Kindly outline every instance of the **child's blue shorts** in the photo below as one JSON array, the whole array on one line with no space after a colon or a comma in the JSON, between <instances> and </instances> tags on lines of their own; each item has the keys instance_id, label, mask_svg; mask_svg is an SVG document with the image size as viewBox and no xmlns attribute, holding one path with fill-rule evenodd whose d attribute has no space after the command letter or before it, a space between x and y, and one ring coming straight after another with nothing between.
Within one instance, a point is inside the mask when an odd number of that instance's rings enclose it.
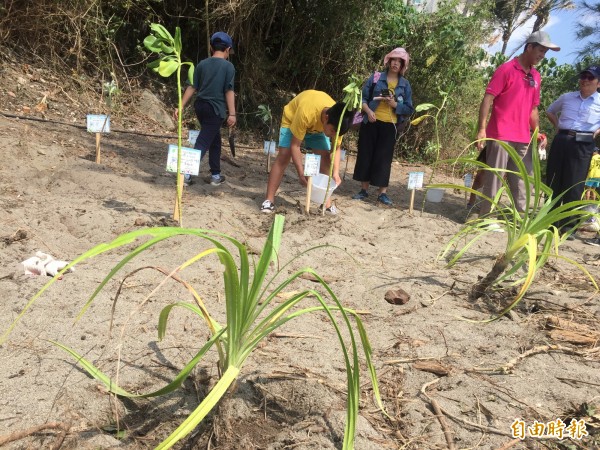
<instances>
[{"instance_id":1,"label":"child's blue shorts","mask_svg":"<svg viewBox=\"0 0 600 450\"><path fill-rule=\"evenodd\" d=\"M589 187L596 188L600 187L600 178L590 178L586 180L585 185L585 186Z\"/></svg>"},{"instance_id":2,"label":"child's blue shorts","mask_svg":"<svg viewBox=\"0 0 600 450\"><path fill-rule=\"evenodd\" d=\"M317 133L307 133L304 139L305 147L314 150L322 150L331 151L331 144L330 139L322 132ZM285 148L291 148L291 143L293 135L289 128L280 127L279 142L278 146Z\"/></svg>"}]
</instances>

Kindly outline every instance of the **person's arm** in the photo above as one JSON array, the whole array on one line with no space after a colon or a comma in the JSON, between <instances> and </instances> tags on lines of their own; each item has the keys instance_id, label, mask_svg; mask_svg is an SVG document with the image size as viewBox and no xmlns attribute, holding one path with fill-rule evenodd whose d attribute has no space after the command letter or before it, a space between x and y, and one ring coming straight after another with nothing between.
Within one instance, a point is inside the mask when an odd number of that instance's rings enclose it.
<instances>
[{"instance_id":1,"label":"person's arm","mask_svg":"<svg viewBox=\"0 0 600 450\"><path fill-rule=\"evenodd\" d=\"M553 113L549 111L546 111L546 115L548 119L552 124L556 132L558 129L558 118L557 114Z\"/></svg>"},{"instance_id":2,"label":"person's arm","mask_svg":"<svg viewBox=\"0 0 600 450\"><path fill-rule=\"evenodd\" d=\"M187 104L192 97L193 97L197 90L192 86L191 85L186 88L182 97L182 111L184 110ZM178 117L179 111L177 107L174 112L173 117L178 121Z\"/></svg>"},{"instance_id":3,"label":"person's arm","mask_svg":"<svg viewBox=\"0 0 600 450\"><path fill-rule=\"evenodd\" d=\"M301 150L300 148L302 140L301 140L294 136L292 136L290 148L292 161L295 167L298 174L300 183L304 186L307 186L307 181L304 175L304 169Z\"/></svg>"},{"instance_id":4,"label":"person's arm","mask_svg":"<svg viewBox=\"0 0 600 450\"><path fill-rule=\"evenodd\" d=\"M372 87L373 85L373 74L367 80L367 81L363 87L362 92L362 103L361 110L364 112L368 119L368 121L372 123L376 121L376 117L374 111L371 110L367 103L373 99L368 97L373 91Z\"/></svg>"},{"instance_id":5,"label":"person's arm","mask_svg":"<svg viewBox=\"0 0 600 450\"><path fill-rule=\"evenodd\" d=\"M226 121L227 127L231 127L235 126L236 122L235 98L235 94L233 90L230 90L226 92L225 96L227 107L228 112L228 116Z\"/></svg>"},{"instance_id":6,"label":"person's arm","mask_svg":"<svg viewBox=\"0 0 600 450\"><path fill-rule=\"evenodd\" d=\"M530 114L529 122L530 130L534 130L538 128L539 128L539 115L538 108L537 106L532 109L532 110Z\"/></svg>"},{"instance_id":7,"label":"person's arm","mask_svg":"<svg viewBox=\"0 0 600 450\"><path fill-rule=\"evenodd\" d=\"M482 149L484 145L484 142L479 140L486 138L486 134L487 118L492 104L495 96L489 93L486 93L481 103L479 111L478 122L478 129L477 138L480 142L477 143L477 148Z\"/></svg>"}]
</instances>

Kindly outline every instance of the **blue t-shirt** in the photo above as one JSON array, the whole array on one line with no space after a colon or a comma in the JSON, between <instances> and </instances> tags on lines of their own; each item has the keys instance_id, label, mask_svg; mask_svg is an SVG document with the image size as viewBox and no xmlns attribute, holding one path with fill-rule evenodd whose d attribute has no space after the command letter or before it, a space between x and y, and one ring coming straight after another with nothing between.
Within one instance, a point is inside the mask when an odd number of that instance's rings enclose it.
<instances>
[{"instance_id":1,"label":"blue t-shirt","mask_svg":"<svg viewBox=\"0 0 600 450\"><path fill-rule=\"evenodd\" d=\"M193 85L197 92L197 99L211 104L216 115L225 120L227 114L226 109L225 92L233 90L234 86L235 69L232 63L223 58L214 57L210 57L201 61L197 66L194 73Z\"/></svg>"}]
</instances>

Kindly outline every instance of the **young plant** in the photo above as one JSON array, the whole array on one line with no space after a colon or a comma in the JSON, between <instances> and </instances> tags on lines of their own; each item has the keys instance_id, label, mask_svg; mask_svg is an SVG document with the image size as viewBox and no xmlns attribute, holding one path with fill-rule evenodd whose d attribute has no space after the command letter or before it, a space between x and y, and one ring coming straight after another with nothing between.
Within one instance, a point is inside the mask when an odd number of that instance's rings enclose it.
<instances>
[{"instance_id":1,"label":"young plant","mask_svg":"<svg viewBox=\"0 0 600 450\"><path fill-rule=\"evenodd\" d=\"M158 54L159 58L148 64L148 67L162 76L167 78L176 73L177 81L178 103L178 121L177 125L178 137L177 178L177 195L173 217L182 227L182 205L183 176L180 172L181 168L182 128L182 101L181 78L181 68L188 64L188 79L191 84L193 82L194 64L190 62L182 62L181 57L182 50L181 31L179 27L176 27L174 37L167 31L165 27L159 24L154 23L149 26L153 32L144 39L144 46L150 51Z\"/></svg>"},{"instance_id":2,"label":"young plant","mask_svg":"<svg viewBox=\"0 0 600 450\"><path fill-rule=\"evenodd\" d=\"M504 282L509 282L512 287L519 286L518 292L507 306L498 315L482 322L488 322L496 320L514 308L520 301L531 286L539 269L552 257L566 261L578 268L589 278L597 290L598 286L592 275L579 263L559 253L560 245L577 229L578 225L596 215L585 208L598 203L592 200L580 200L556 206L561 200L563 194L553 197L550 188L541 181L541 173L537 148L537 129L532 138L533 176L529 175L520 155L508 144L498 141L518 168L516 172L503 169L491 168L484 163L464 158L446 162L470 163L495 173L502 181L502 185L493 199L477 191L462 185L446 184L436 184L431 187L464 190L491 202L492 206L490 214L467 223L450 241L439 257L445 257L455 251L448 263L448 267L452 267L477 241L493 230L490 226L506 230L507 243L503 253L497 257L489 273L474 285L468 299L473 301L495 289L501 289ZM515 200L504 177L505 173L517 173L524 182L525 195L527 202L524 212L518 211ZM560 221L565 221L572 230L562 236L554 224ZM526 275L517 275L522 268ZM506 195L507 202L503 202L503 195ZM460 244L466 240L467 244Z\"/></svg>"},{"instance_id":3,"label":"young plant","mask_svg":"<svg viewBox=\"0 0 600 450\"><path fill-rule=\"evenodd\" d=\"M83 315L96 297L124 266L141 253L162 241L179 236L203 239L213 246L189 259L172 271L161 270L166 276L152 294L171 278L182 283L193 296L196 303L174 302L164 307L159 316L158 329L159 340L165 335L169 315L174 307L187 308L205 321L211 335L210 339L202 345L194 357L168 385L154 392L139 394L127 392L76 351L58 343L54 343L68 353L93 377L106 385L107 389L117 396L133 398L151 397L166 394L178 388L211 347L217 347L221 377L201 403L173 433L156 448L167 449L190 433L215 406L239 375L245 361L264 338L286 322L309 313L320 312L326 314L338 338L345 363L347 380L347 410L343 449L352 449L354 445L360 390L360 364L356 331L361 342L376 401L383 412L375 370L371 360L371 348L364 325L355 311L344 307L327 283L312 268L302 268L280 282L275 280L293 260L277 270L268 278L270 267L279 267L278 255L283 231L284 216L276 215L258 262L251 264L246 246L233 238L210 230L164 227L139 230L119 236L114 241L97 246L77 258L58 275L74 265L114 249L134 247L106 276L80 311L78 319ZM217 256L223 267L226 323L222 326L214 320L194 288L181 279L180 271L211 255ZM305 289L279 304L274 300L284 289L304 274L311 274L319 283L325 294L313 289ZM56 276L46 284L29 302L0 340L4 341L17 322L39 297L57 280ZM302 308L296 307L306 298L315 298L318 304ZM226 246L235 248L236 257ZM356 330L351 324L354 319Z\"/></svg>"},{"instance_id":4,"label":"young plant","mask_svg":"<svg viewBox=\"0 0 600 450\"><path fill-rule=\"evenodd\" d=\"M429 110L434 109L436 113L432 114L426 113L412 120L411 125L416 126L426 119L429 118L433 119L434 123L434 130L435 142L428 144L429 152L435 155L435 159L433 165L428 184L432 182L438 162L441 148L441 144L439 132L439 126L440 116L447 102L448 97L448 93L440 90L439 92L442 98L442 101L439 107L433 104L429 103L420 104L415 107L415 112L429 111Z\"/></svg>"}]
</instances>

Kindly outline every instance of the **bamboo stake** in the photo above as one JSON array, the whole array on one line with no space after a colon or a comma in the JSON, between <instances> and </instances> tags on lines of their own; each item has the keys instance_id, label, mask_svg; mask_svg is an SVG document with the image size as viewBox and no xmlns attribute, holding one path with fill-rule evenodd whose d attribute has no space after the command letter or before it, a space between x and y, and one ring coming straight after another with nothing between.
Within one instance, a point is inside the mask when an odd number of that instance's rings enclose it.
<instances>
[{"instance_id":1,"label":"bamboo stake","mask_svg":"<svg viewBox=\"0 0 600 450\"><path fill-rule=\"evenodd\" d=\"M96 135L96 157L95 161L98 165L100 162L100 147L101 133L97 132Z\"/></svg>"},{"instance_id":2,"label":"bamboo stake","mask_svg":"<svg viewBox=\"0 0 600 450\"><path fill-rule=\"evenodd\" d=\"M309 176L308 179L307 189L306 202L305 209L307 214L309 213L310 209L310 204L312 189L312 176Z\"/></svg>"}]
</instances>

